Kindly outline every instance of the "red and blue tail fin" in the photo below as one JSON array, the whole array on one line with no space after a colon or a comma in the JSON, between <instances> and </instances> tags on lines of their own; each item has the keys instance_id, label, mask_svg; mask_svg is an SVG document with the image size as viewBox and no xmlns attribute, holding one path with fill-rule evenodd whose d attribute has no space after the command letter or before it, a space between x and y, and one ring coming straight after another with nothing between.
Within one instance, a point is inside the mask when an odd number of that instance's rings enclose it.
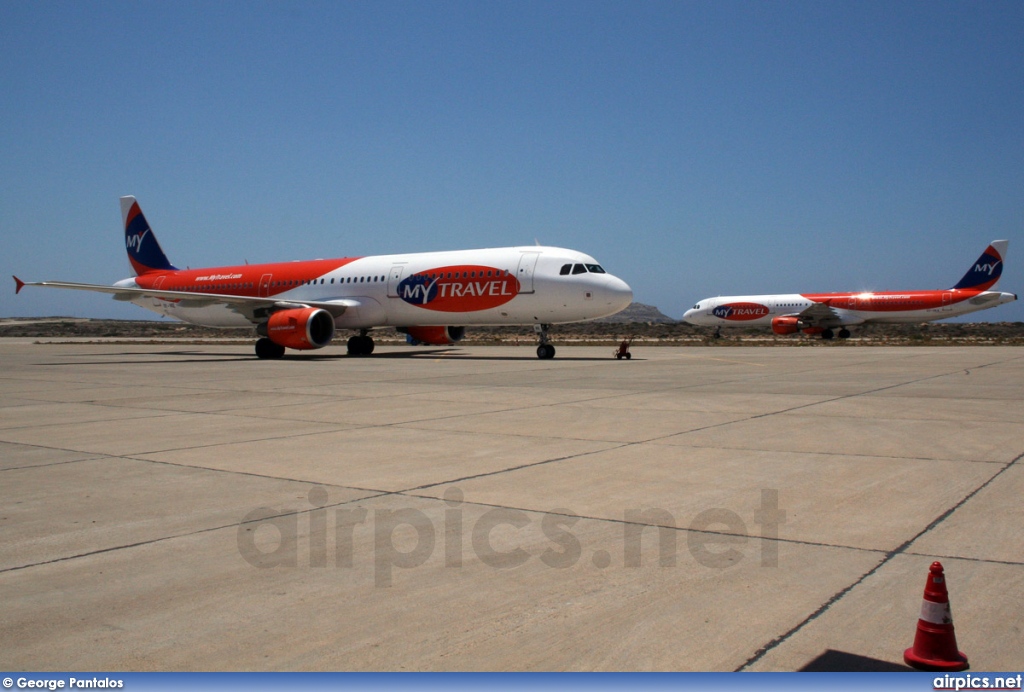
<instances>
[{"instance_id":1,"label":"red and blue tail fin","mask_svg":"<svg viewBox=\"0 0 1024 692\"><path fill-rule=\"evenodd\" d=\"M141 275L156 271L176 270L177 268L171 265L159 244L156 237L143 214L137 201L133 196L120 197L122 217L124 225L126 244L126 249L131 266L136 275Z\"/></svg>"},{"instance_id":2,"label":"red and blue tail fin","mask_svg":"<svg viewBox=\"0 0 1024 692\"><path fill-rule=\"evenodd\" d=\"M998 281L1001 275L1008 244L1008 240L998 240L991 243L963 277L953 288L957 289L978 290L983 291L992 288Z\"/></svg>"}]
</instances>

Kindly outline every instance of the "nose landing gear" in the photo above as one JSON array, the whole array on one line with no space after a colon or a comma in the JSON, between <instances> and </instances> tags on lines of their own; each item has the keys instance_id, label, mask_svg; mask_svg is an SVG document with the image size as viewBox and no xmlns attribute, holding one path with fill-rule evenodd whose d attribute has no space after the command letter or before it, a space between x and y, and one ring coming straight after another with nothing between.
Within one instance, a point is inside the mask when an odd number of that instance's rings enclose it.
<instances>
[{"instance_id":1,"label":"nose landing gear","mask_svg":"<svg viewBox=\"0 0 1024 692\"><path fill-rule=\"evenodd\" d=\"M534 324L534 330L538 336L539 344L537 348L537 356L541 359L552 359L555 355L555 347L549 343L548 336L548 331L551 325L549 324Z\"/></svg>"}]
</instances>

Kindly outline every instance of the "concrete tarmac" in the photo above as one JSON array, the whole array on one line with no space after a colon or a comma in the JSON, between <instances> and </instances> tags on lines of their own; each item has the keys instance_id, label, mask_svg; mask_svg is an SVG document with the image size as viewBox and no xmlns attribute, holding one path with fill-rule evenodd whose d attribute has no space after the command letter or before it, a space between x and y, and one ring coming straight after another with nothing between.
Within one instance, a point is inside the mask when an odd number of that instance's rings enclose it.
<instances>
[{"instance_id":1,"label":"concrete tarmac","mask_svg":"<svg viewBox=\"0 0 1024 692\"><path fill-rule=\"evenodd\" d=\"M11 670L892 670L912 644L929 564L939 559L946 570L958 643L976 670L1021 670L1024 658L1024 349L996 347L635 348L633 361L615 361L610 348L560 347L554 361L538 361L532 347L382 348L371 358L348 358L340 346L270 362L253 359L251 345L45 344L2 339L0 356L0 669Z\"/></svg>"}]
</instances>

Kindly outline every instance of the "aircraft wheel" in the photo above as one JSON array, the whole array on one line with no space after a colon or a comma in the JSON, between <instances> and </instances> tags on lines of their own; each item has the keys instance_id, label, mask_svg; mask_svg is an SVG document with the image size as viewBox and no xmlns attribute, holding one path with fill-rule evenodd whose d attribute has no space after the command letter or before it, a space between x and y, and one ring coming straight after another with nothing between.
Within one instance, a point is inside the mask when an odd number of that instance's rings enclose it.
<instances>
[{"instance_id":1,"label":"aircraft wheel","mask_svg":"<svg viewBox=\"0 0 1024 692\"><path fill-rule=\"evenodd\" d=\"M830 329L825 329L821 334L821 338L824 340L829 340L833 339L834 335L833 331Z\"/></svg>"},{"instance_id":2,"label":"aircraft wheel","mask_svg":"<svg viewBox=\"0 0 1024 692\"><path fill-rule=\"evenodd\" d=\"M258 358L263 359L278 359L284 356L285 351L285 347L279 345L267 338L260 338L255 345L255 352Z\"/></svg>"},{"instance_id":3,"label":"aircraft wheel","mask_svg":"<svg viewBox=\"0 0 1024 692\"><path fill-rule=\"evenodd\" d=\"M841 329L838 333L838 337L841 339L846 339L850 337L852 333L848 330L844 328L845 329Z\"/></svg>"},{"instance_id":4,"label":"aircraft wheel","mask_svg":"<svg viewBox=\"0 0 1024 692\"><path fill-rule=\"evenodd\" d=\"M626 359L629 360L631 359L631 353L626 353L625 356Z\"/></svg>"},{"instance_id":5,"label":"aircraft wheel","mask_svg":"<svg viewBox=\"0 0 1024 692\"><path fill-rule=\"evenodd\" d=\"M369 336L361 335L351 337L347 343L347 349L348 355L357 356L370 355L374 349L374 342Z\"/></svg>"},{"instance_id":6,"label":"aircraft wheel","mask_svg":"<svg viewBox=\"0 0 1024 692\"><path fill-rule=\"evenodd\" d=\"M538 358L543 359L552 359L555 354L555 347L550 344L540 344L537 349L537 354Z\"/></svg>"}]
</instances>

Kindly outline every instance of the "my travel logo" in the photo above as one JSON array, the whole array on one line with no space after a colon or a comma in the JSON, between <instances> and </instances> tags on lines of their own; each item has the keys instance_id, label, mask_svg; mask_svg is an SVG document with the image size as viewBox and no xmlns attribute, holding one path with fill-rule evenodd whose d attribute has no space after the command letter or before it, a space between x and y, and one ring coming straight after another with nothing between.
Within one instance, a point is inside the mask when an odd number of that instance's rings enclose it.
<instances>
[{"instance_id":1,"label":"my travel logo","mask_svg":"<svg viewBox=\"0 0 1024 692\"><path fill-rule=\"evenodd\" d=\"M444 312L465 312L483 310L497 307L512 300L519 293L519 281L507 270L481 265L460 265L436 268L414 274L402 280L397 287L397 296L415 307Z\"/></svg>"},{"instance_id":2,"label":"my travel logo","mask_svg":"<svg viewBox=\"0 0 1024 692\"><path fill-rule=\"evenodd\" d=\"M721 319L732 321L740 321L755 320L769 315L769 309L765 306L760 304L747 302L738 302L722 305L715 308L711 314Z\"/></svg>"},{"instance_id":3,"label":"my travel logo","mask_svg":"<svg viewBox=\"0 0 1024 692\"><path fill-rule=\"evenodd\" d=\"M143 241L146 235L151 231L147 227L143 232L132 235L126 235L126 248L129 250L133 250L137 253L141 251Z\"/></svg>"},{"instance_id":4,"label":"my travel logo","mask_svg":"<svg viewBox=\"0 0 1024 692\"><path fill-rule=\"evenodd\" d=\"M975 265L974 271L977 273L983 273L990 277L992 276L1001 263L1001 260L995 260L988 255L984 257L990 261L984 264L979 263Z\"/></svg>"}]
</instances>

